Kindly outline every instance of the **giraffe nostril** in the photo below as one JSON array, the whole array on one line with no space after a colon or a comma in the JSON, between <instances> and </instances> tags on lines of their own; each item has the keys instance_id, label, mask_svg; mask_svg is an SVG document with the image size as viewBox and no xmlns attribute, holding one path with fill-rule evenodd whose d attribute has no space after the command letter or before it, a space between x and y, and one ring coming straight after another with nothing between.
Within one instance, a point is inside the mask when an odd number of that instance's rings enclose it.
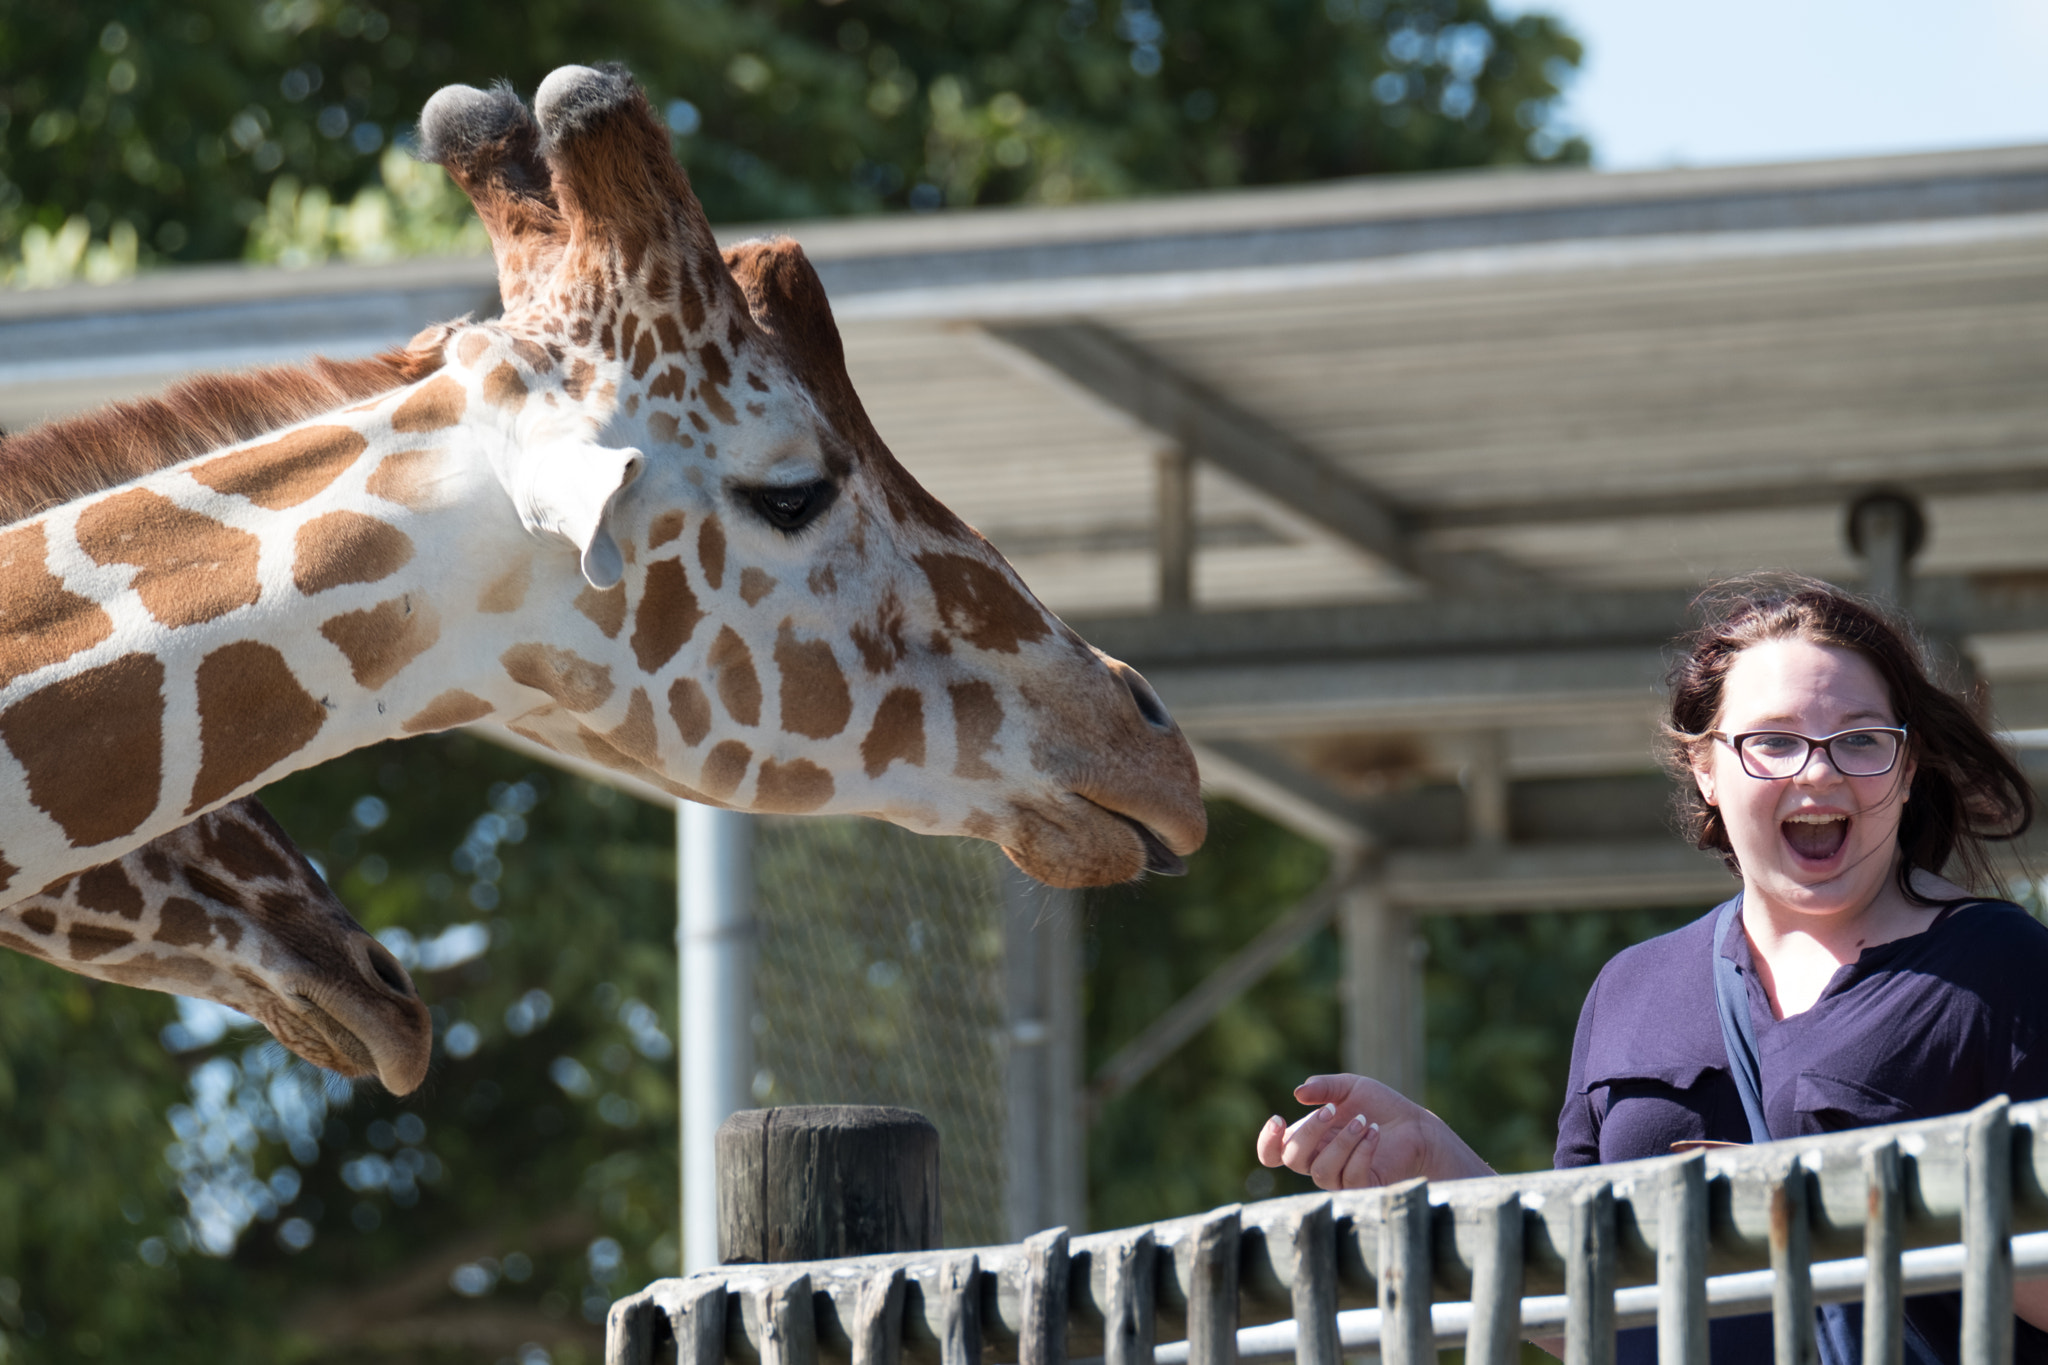
<instances>
[{"instance_id":1,"label":"giraffe nostril","mask_svg":"<svg viewBox=\"0 0 2048 1365\"><path fill-rule=\"evenodd\" d=\"M1132 696L1142 717L1155 731L1170 732L1176 727L1165 706L1146 680L1135 670L1120 664L1115 671Z\"/></svg>"},{"instance_id":2,"label":"giraffe nostril","mask_svg":"<svg viewBox=\"0 0 2048 1365\"><path fill-rule=\"evenodd\" d=\"M415 993L413 985L403 968L391 953L372 939L366 949L372 971L384 985L403 997L412 998Z\"/></svg>"}]
</instances>

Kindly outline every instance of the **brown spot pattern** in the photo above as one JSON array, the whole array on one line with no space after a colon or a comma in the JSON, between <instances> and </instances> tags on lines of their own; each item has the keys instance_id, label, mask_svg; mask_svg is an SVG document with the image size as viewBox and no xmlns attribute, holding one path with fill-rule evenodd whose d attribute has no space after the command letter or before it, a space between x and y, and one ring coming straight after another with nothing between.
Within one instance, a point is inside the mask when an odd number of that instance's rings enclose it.
<instances>
[{"instance_id":1,"label":"brown spot pattern","mask_svg":"<svg viewBox=\"0 0 2048 1365\"><path fill-rule=\"evenodd\" d=\"M100 565L127 564L138 568L131 584L148 612L161 623L174 629L208 621L259 600L257 570L260 542L256 536L184 508L147 489L135 489L87 506L78 517L75 534L80 547Z\"/></svg>"},{"instance_id":2,"label":"brown spot pattern","mask_svg":"<svg viewBox=\"0 0 2048 1365\"><path fill-rule=\"evenodd\" d=\"M136 935L128 931L84 923L72 923L66 935L70 959L76 962L89 962L133 943Z\"/></svg>"},{"instance_id":3,"label":"brown spot pattern","mask_svg":"<svg viewBox=\"0 0 2048 1365\"><path fill-rule=\"evenodd\" d=\"M46 568L47 546L43 524L31 523L0 535L0 687L20 676L67 658L108 638L112 632L112 620L98 604L65 588L61 580Z\"/></svg>"},{"instance_id":4,"label":"brown spot pattern","mask_svg":"<svg viewBox=\"0 0 2048 1365\"><path fill-rule=\"evenodd\" d=\"M516 611L523 603L531 583L532 563L530 559L521 559L505 572L485 586L479 595L477 606L479 613L500 614Z\"/></svg>"},{"instance_id":5,"label":"brown spot pattern","mask_svg":"<svg viewBox=\"0 0 2048 1365\"><path fill-rule=\"evenodd\" d=\"M580 402L584 398L595 375L595 369L589 362L579 357L573 360L563 382L564 391L571 400Z\"/></svg>"},{"instance_id":6,"label":"brown spot pattern","mask_svg":"<svg viewBox=\"0 0 2048 1365\"><path fill-rule=\"evenodd\" d=\"M325 708L300 685L281 653L269 644L247 639L215 650L201 661L196 676L201 737L201 763L185 813L194 814L249 783L306 746L320 730L326 718Z\"/></svg>"},{"instance_id":7,"label":"brown spot pattern","mask_svg":"<svg viewBox=\"0 0 2048 1365\"><path fill-rule=\"evenodd\" d=\"M842 732L851 718L852 704L849 688L828 642L821 640L798 640L790 620L786 618L779 627L772 655L780 676L781 728L786 732L823 740Z\"/></svg>"},{"instance_id":8,"label":"brown spot pattern","mask_svg":"<svg viewBox=\"0 0 2048 1365\"><path fill-rule=\"evenodd\" d=\"M293 581L300 592L308 597L347 584L379 582L409 562L413 556L413 541L403 532L380 520L351 511L337 511L320 515L299 528L294 543Z\"/></svg>"},{"instance_id":9,"label":"brown spot pattern","mask_svg":"<svg viewBox=\"0 0 2048 1365\"><path fill-rule=\"evenodd\" d=\"M737 422L737 415L722 390L731 380L731 371L725 356L715 343L708 343L699 348L699 359L703 366L704 376L697 387L697 396L722 424L734 426Z\"/></svg>"},{"instance_id":10,"label":"brown spot pattern","mask_svg":"<svg viewBox=\"0 0 2048 1365\"><path fill-rule=\"evenodd\" d=\"M704 618L680 558L668 558L647 565L640 600L636 608L634 630L629 642L641 671L652 674L665 666L691 637L697 624Z\"/></svg>"},{"instance_id":11,"label":"brown spot pattern","mask_svg":"<svg viewBox=\"0 0 2048 1365\"><path fill-rule=\"evenodd\" d=\"M466 408L466 395L460 383L450 375L440 375L430 380L405 399L393 413L391 420L392 429L399 432L414 433L438 430L454 425L461 419Z\"/></svg>"},{"instance_id":12,"label":"brown spot pattern","mask_svg":"<svg viewBox=\"0 0 2048 1365\"><path fill-rule=\"evenodd\" d=\"M355 682L368 690L380 688L438 640L439 616L425 600L415 606L409 595L387 600L372 608L340 614L321 624L320 633L347 656Z\"/></svg>"},{"instance_id":13,"label":"brown spot pattern","mask_svg":"<svg viewBox=\"0 0 2048 1365\"><path fill-rule=\"evenodd\" d=\"M719 518L714 515L706 518L700 526L698 538L698 558L708 586L715 591L722 589L726 560L726 538Z\"/></svg>"},{"instance_id":14,"label":"brown spot pattern","mask_svg":"<svg viewBox=\"0 0 2048 1365\"><path fill-rule=\"evenodd\" d=\"M314 426L295 431L279 439L222 456L196 466L191 472L195 480L220 493L239 496L267 510L283 510L302 504L327 488L367 449L367 439L354 429L338 426Z\"/></svg>"},{"instance_id":15,"label":"brown spot pattern","mask_svg":"<svg viewBox=\"0 0 2048 1365\"><path fill-rule=\"evenodd\" d=\"M114 915L133 921L140 918L145 907L144 899L119 862L100 865L80 874L78 878L78 902L81 907L96 913Z\"/></svg>"},{"instance_id":16,"label":"brown spot pattern","mask_svg":"<svg viewBox=\"0 0 2048 1365\"><path fill-rule=\"evenodd\" d=\"M294 860L284 852L290 846L288 837L260 804L250 799L233 804L196 823L205 856L213 866L232 877L246 882L271 881L289 882L299 875ZM167 872L159 880L168 880Z\"/></svg>"},{"instance_id":17,"label":"brown spot pattern","mask_svg":"<svg viewBox=\"0 0 2048 1365\"><path fill-rule=\"evenodd\" d=\"M573 652L539 643L528 643L509 647L499 660L513 681L545 693L571 712L586 712L603 704L615 691L609 666L597 664L582 658Z\"/></svg>"},{"instance_id":18,"label":"brown spot pattern","mask_svg":"<svg viewBox=\"0 0 2048 1365\"><path fill-rule=\"evenodd\" d=\"M652 551L679 538L686 526L686 516L682 511L672 509L655 516L650 525L648 539L648 549Z\"/></svg>"},{"instance_id":19,"label":"brown spot pattern","mask_svg":"<svg viewBox=\"0 0 2048 1365\"><path fill-rule=\"evenodd\" d=\"M891 762L899 759L913 766L924 766L926 747L924 713L921 693L911 688L896 688L887 693L878 706L874 720L860 747L865 773L871 779L879 778Z\"/></svg>"},{"instance_id":20,"label":"brown spot pattern","mask_svg":"<svg viewBox=\"0 0 2048 1365\"><path fill-rule=\"evenodd\" d=\"M656 340L653 332L641 332L632 357L632 375L635 381L642 380L656 358Z\"/></svg>"},{"instance_id":21,"label":"brown spot pattern","mask_svg":"<svg viewBox=\"0 0 2048 1365\"><path fill-rule=\"evenodd\" d=\"M479 331L470 331L457 343L456 353L459 363L466 366L474 365L489 347L491 343L489 336Z\"/></svg>"},{"instance_id":22,"label":"brown spot pattern","mask_svg":"<svg viewBox=\"0 0 2048 1365\"><path fill-rule=\"evenodd\" d=\"M674 318L666 314L657 315L654 325L659 336L662 350L666 353L673 354L684 353L685 343L683 331Z\"/></svg>"},{"instance_id":23,"label":"brown spot pattern","mask_svg":"<svg viewBox=\"0 0 2048 1365\"><path fill-rule=\"evenodd\" d=\"M55 682L21 699L0 716L0 738L25 769L31 801L58 824L74 847L87 847L126 835L141 825L157 807L161 783L164 666L153 655L131 654Z\"/></svg>"},{"instance_id":24,"label":"brown spot pattern","mask_svg":"<svg viewBox=\"0 0 2048 1365\"><path fill-rule=\"evenodd\" d=\"M468 692L458 689L452 689L438 695L412 717L404 722L401 728L405 733L414 734L433 732L472 722L491 714L494 708L488 703Z\"/></svg>"},{"instance_id":25,"label":"brown spot pattern","mask_svg":"<svg viewBox=\"0 0 2048 1365\"><path fill-rule=\"evenodd\" d=\"M658 756L658 743L651 700L643 688L635 687L630 697L626 715L619 725L604 734L604 738L612 747L643 765L654 766Z\"/></svg>"},{"instance_id":26,"label":"brown spot pattern","mask_svg":"<svg viewBox=\"0 0 2048 1365\"><path fill-rule=\"evenodd\" d=\"M57 918L54 912L46 908L35 908L23 912L20 916L22 923L33 932L46 936L54 933L57 925Z\"/></svg>"},{"instance_id":27,"label":"brown spot pattern","mask_svg":"<svg viewBox=\"0 0 2048 1365\"><path fill-rule=\"evenodd\" d=\"M680 400L685 398L687 390L687 374L681 369L671 364L649 384L647 392L651 399Z\"/></svg>"},{"instance_id":28,"label":"brown spot pattern","mask_svg":"<svg viewBox=\"0 0 2048 1365\"><path fill-rule=\"evenodd\" d=\"M615 639L623 627L626 611L626 597L623 582L601 591L586 584L573 601L574 608L597 626L607 639Z\"/></svg>"},{"instance_id":29,"label":"brown spot pattern","mask_svg":"<svg viewBox=\"0 0 2048 1365\"><path fill-rule=\"evenodd\" d=\"M778 580L764 570L751 566L742 570L739 582L739 590L742 600L751 608L771 594L778 584Z\"/></svg>"},{"instance_id":30,"label":"brown spot pattern","mask_svg":"<svg viewBox=\"0 0 2048 1365\"><path fill-rule=\"evenodd\" d=\"M709 732L711 721L709 700L701 685L692 678L678 678L669 686L668 701L670 715L686 745L694 747L702 742Z\"/></svg>"},{"instance_id":31,"label":"brown spot pattern","mask_svg":"<svg viewBox=\"0 0 2048 1365\"><path fill-rule=\"evenodd\" d=\"M439 465L442 452L434 449L412 449L392 453L379 462L366 481L366 491L375 497L411 508L420 508L429 504L436 471Z\"/></svg>"},{"instance_id":32,"label":"brown spot pattern","mask_svg":"<svg viewBox=\"0 0 2048 1365\"><path fill-rule=\"evenodd\" d=\"M931 586L940 617L950 629L976 647L1002 653L1018 653L1022 643L1044 638L1051 633L1043 612L995 567L976 557L930 551L915 557Z\"/></svg>"},{"instance_id":33,"label":"brown spot pattern","mask_svg":"<svg viewBox=\"0 0 2048 1365\"><path fill-rule=\"evenodd\" d=\"M807 577L807 587L814 596L828 596L836 594L837 588L836 572L832 566L828 564L816 566Z\"/></svg>"},{"instance_id":34,"label":"brown spot pattern","mask_svg":"<svg viewBox=\"0 0 2048 1365\"><path fill-rule=\"evenodd\" d=\"M159 925L153 937L156 941L172 947L189 947L205 945L211 941L212 935L209 917L200 905L184 897L173 897L166 900L159 913Z\"/></svg>"},{"instance_id":35,"label":"brown spot pattern","mask_svg":"<svg viewBox=\"0 0 2048 1365\"><path fill-rule=\"evenodd\" d=\"M528 396L528 388L518 371L508 362L501 362L486 375L482 385L483 397L488 404L517 412Z\"/></svg>"},{"instance_id":36,"label":"brown spot pattern","mask_svg":"<svg viewBox=\"0 0 2048 1365\"><path fill-rule=\"evenodd\" d=\"M785 764L772 759L764 760L760 769L753 808L765 812L797 814L814 811L830 800L834 793L835 784L830 772L809 760L797 758Z\"/></svg>"},{"instance_id":37,"label":"brown spot pattern","mask_svg":"<svg viewBox=\"0 0 2048 1365\"><path fill-rule=\"evenodd\" d=\"M994 738L1000 729L1004 718L1003 708L995 697L992 685L984 680L952 684L948 689L954 710L956 749L955 775L967 779L983 780L1000 778L1000 773L983 758L994 746Z\"/></svg>"},{"instance_id":38,"label":"brown spot pattern","mask_svg":"<svg viewBox=\"0 0 2048 1365\"><path fill-rule=\"evenodd\" d=\"M0 931L0 947L42 960L49 960L49 950L44 946L10 933Z\"/></svg>"},{"instance_id":39,"label":"brown spot pattern","mask_svg":"<svg viewBox=\"0 0 2048 1365\"><path fill-rule=\"evenodd\" d=\"M750 649L736 632L729 627L722 627L709 652L707 661L714 674L716 691L728 714L741 725L753 726L759 723L761 690Z\"/></svg>"},{"instance_id":40,"label":"brown spot pattern","mask_svg":"<svg viewBox=\"0 0 2048 1365\"><path fill-rule=\"evenodd\" d=\"M747 745L735 740L726 740L715 746L707 755L698 786L708 795L721 800L731 796L745 778L751 761L751 751Z\"/></svg>"},{"instance_id":41,"label":"brown spot pattern","mask_svg":"<svg viewBox=\"0 0 2048 1365\"><path fill-rule=\"evenodd\" d=\"M524 337L514 337L511 344L515 355L536 374L546 374L552 370L553 362L547 350L536 342Z\"/></svg>"},{"instance_id":42,"label":"brown spot pattern","mask_svg":"<svg viewBox=\"0 0 2048 1365\"><path fill-rule=\"evenodd\" d=\"M864 665L871 675L882 675L891 672L907 653L907 645L903 636L904 614L900 601L892 591L885 599L871 624L857 622L849 628L849 635L862 657Z\"/></svg>"},{"instance_id":43,"label":"brown spot pattern","mask_svg":"<svg viewBox=\"0 0 2048 1365\"><path fill-rule=\"evenodd\" d=\"M680 425L677 418L672 414L664 411L657 411L650 414L647 420L647 425L651 435L660 441L678 443L681 438Z\"/></svg>"}]
</instances>

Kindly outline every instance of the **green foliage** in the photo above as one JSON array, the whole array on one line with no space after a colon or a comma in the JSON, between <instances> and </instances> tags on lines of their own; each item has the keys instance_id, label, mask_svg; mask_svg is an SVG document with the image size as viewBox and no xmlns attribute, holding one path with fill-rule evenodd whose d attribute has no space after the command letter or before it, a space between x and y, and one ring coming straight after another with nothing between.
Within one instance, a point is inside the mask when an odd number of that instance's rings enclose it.
<instances>
[{"instance_id":1,"label":"green foliage","mask_svg":"<svg viewBox=\"0 0 2048 1365\"><path fill-rule=\"evenodd\" d=\"M156 1039L175 1014L167 997L97 985L9 954L0 956L0 1335L8 1362L123 1356L154 1361L460 1359L511 1357L523 1340L545 1344L559 1363L596 1358L602 1310L615 1293L676 1269L673 817L460 734L367 749L275 785L263 795L371 930L403 929L420 943L414 975L436 1015L437 1053L427 1084L403 1101L366 1082L293 1137L283 1097L307 1072L257 1031L174 1057ZM195 1245L174 1168L183 1170L195 1214L241 1182L246 1228L225 1261ZM466 1352L438 1349L461 1285L490 1301L487 1329L465 1328ZM438 971L430 964L466 943L482 953Z\"/></svg>"},{"instance_id":2,"label":"green foliage","mask_svg":"<svg viewBox=\"0 0 2048 1365\"><path fill-rule=\"evenodd\" d=\"M1585 160L1585 144L1558 132L1554 101L1580 56L1579 44L1548 16L1497 17L1488 0L1093 0L881 0L855 7L786 0L595 0L587 4L325 0L88 0L66 5L0 0L0 237L18 283L115 276L136 263L254 256L296 262L349 251L382 196L387 207L406 192L385 153L440 84L506 77L529 96L545 72L566 61L626 60L665 112L713 220L736 221L945 205L1041 203L1442 167ZM397 230L387 237L398 250L445 249L455 241Z\"/></svg>"}]
</instances>

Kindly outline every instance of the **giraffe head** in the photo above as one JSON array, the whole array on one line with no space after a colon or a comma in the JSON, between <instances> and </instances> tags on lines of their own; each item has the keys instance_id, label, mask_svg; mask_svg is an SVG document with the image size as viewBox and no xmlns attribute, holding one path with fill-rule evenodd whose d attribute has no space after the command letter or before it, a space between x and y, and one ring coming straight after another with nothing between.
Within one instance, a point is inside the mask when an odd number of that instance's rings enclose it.
<instances>
[{"instance_id":1,"label":"giraffe head","mask_svg":"<svg viewBox=\"0 0 2048 1365\"><path fill-rule=\"evenodd\" d=\"M215 1001L253 1016L299 1057L346 1077L376 1076L395 1094L410 1093L424 1078L431 1054L432 1022L402 965L352 918L307 859L254 799L244 798L144 845L121 859L84 871L0 911L0 944L92 978Z\"/></svg>"},{"instance_id":2,"label":"giraffe head","mask_svg":"<svg viewBox=\"0 0 2048 1365\"><path fill-rule=\"evenodd\" d=\"M542 83L533 116L509 92L447 87L424 110L421 145L469 191L495 241L507 310L500 322L462 329L448 341L452 363L486 367L523 354L568 366L595 453L572 462L532 453L562 449L561 441L509 441L504 483L528 528L556 535L577 553L556 558L550 587L559 616L588 618L570 655L621 680L598 699L514 647L504 662L543 694L512 725L546 744L643 775L691 797L756 811L862 813L925 831L996 840L1025 871L1053 885L1098 885L1178 868L1206 833L1192 751L1156 696L1135 672L1092 649L1032 596L1000 554L918 485L891 455L855 395L824 289L798 246L789 240L749 243L722 255L654 114L623 70L565 67ZM533 413L535 423L565 421L559 410Z\"/></svg>"}]
</instances>

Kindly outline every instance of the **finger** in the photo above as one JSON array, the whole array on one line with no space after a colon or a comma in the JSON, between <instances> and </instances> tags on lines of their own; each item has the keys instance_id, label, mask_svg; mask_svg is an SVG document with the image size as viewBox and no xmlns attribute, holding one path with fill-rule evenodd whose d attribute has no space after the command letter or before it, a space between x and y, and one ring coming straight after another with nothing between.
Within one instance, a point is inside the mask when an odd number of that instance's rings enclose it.
<instances>
[{"instance_id":1,"label":"finger","mask_svg":"<svg viewBox=\"0 0 2048 1365\"><path fill-rule=\"evenodd\" d=\"M1298 1101L1305 1104L1317 1104L1339 1100L1349 1093L1354 1077L1339 1074L1311 1076L1299 1085L1294 1092Z\"/></svg>"},{"instance_id":2,"label":"finger","mask_svg":"<svg viewBox=\"0 0 2048 1365\"><path fill-rule=\"evenodd\" d=\"M1369 1129L1368 1122L1363 1115L1356 1115L1330 1135L1328 1143L1311 1163L1307 1173L1319 1188L1332 1191L1345 1188L1342 1182L1345 1170L1353 1153Z\"/></svg>"},{"instance_id":3,"label":"finger","mask_svg":"<svg viewBox=\"0 0 2048 1365\"><path fill-rule=\"evenodd\" d=\"M1285 1136L1283 1146L1284 1161L1288 1168L1298 1173L1306 1174L1309 1166L1323 1148L1330 1129L1336 1126L1337 1111L1333 1105L1325 1105L1299 1121Z\"/></svg>"},{"instance_id":4,"label":"finger","mask_svg":"<svg viewBox=\"0 0 2048 1365\"><path fill-rule=\"evenodd\" d=\"M1376 1161L1382 1130L1378 1123L1370 1123L1345 1163L1340 1179L1339 1189L1355 1189L1376 1187L1384 1183L1376 1169Z\"/></svg>"},{"instance_id":5,"label":"finger","mask_svg":"<svg viewBox=\"0 0 2048 1365\"><path fill-rule=\"evenodd\" d=\"M1274 1115L1268 1119L1259 1132L1256 1142L1256 1151L1261 1164L1268 1168L1282 1165L1284 1143L1287 1136L1287 1128L1280 1116Z\"/></svg>"}]
</instances>

